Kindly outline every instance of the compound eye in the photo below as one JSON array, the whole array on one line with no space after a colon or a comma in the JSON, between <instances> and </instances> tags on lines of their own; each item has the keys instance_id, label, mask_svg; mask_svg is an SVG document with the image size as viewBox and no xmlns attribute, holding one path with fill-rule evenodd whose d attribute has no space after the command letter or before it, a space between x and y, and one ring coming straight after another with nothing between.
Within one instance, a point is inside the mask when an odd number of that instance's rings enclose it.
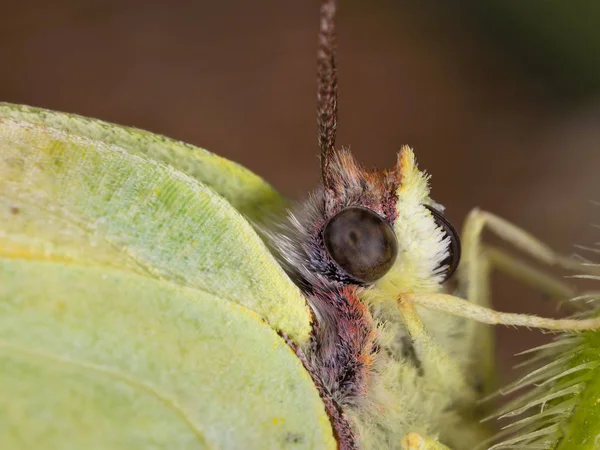
<instances>
[{"instance_id":1,"label":"compound eye","mask_svg":"<svg viewBox=\"0 0 600 450\"><path fill-rule=\"evenodd\" d=\"M431 207L427 206L427 208L433 215L437 225L443 230L446 235L450 237L450 242L448 250L448 256L441 262L439 267L446 266L443 282L444 281L448 280L458 267L461 255L461 245L459 235L450 222L444 217L442 213Z\"/></svg>"},{"instance_id":2,"label":"compound eye","mask_svg":"<svg viewBox=\"0 0 600 450\"><path fill-rule=\"evenodd\" d=\"M323 230L323 237L326 250L330 256L349 276L362 283L372 283L385 275L390 269L394 263L398 252L398 246L396 237L392 227L377 214L371 210L363 207L350 207L341 211L330 219L326 224Z\"/></svg>"}]
</instances>

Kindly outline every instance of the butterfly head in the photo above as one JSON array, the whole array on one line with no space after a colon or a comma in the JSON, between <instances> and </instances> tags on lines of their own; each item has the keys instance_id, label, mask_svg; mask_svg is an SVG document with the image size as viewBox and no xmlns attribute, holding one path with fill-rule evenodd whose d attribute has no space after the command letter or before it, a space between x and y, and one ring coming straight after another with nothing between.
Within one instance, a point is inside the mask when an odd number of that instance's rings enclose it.
<instances>
[{"instance_id":1,"label":"butterfly head","mask_svg":"<svg viewBox=\"0 0 600 450\"><path fill-rule=\"evenodd\" d=\"M317 59L318 84L317 97L317 117L323 189L314 196L307 210L308 223L297 222L296 226L304 235L303 252L309 257L308 270L332 282L342 282L373 286L372 291L389 297L408 291L436 290L454 271L460 257L460 246L456 232L442 214L443 208L429 197L428 176L417 167L413 151L408 147L403 147L399 154L397 163L393 169L382 171L368 171L360 166L348 151L335 149L337 118L337 86L334 18L336 6L334 0L324 0L322 4Z\"/></svg>"},{"instance_id":2,"label":"butterfly head","mask_svg":"<svg viewBox=\"0 0 600 450\"><path fill-rule=\"evenodd\" d=\"M428 176L417 167L413 151L408 147L403 147L399 154L396 166L392 170L376 171L365 170L357 163L349 152L345 150L330 152L324 179L324 189L317 200L321 205L312 232L315 236L315 245L323 247L318 256L326 261L327 273L333 279L366 286L373 285L372 292L387 296L407 291L436 290L455 270L460 254L460 246L457 234L442 214L442 208L429 197Z\"/></svg>"}]
</instances>

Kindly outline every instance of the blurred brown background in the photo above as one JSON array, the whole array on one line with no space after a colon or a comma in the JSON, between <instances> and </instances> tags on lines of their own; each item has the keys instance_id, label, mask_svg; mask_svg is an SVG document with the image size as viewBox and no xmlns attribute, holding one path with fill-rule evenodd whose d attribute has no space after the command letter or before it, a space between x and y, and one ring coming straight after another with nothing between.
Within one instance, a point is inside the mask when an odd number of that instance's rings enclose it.
<instances>
[{"instance_id":1,"label":"blurred brown background","mask_svg":"<svg viewBox=\"0 0 600 450\"><path fill-rule=\"evenodd\" d=\"M600 90L600 8L592 2L457 2L451 10L443 0L420 2L340 0L338 23L340 89L338 145L348 145L366 166L391 166L402 143L415 147L420 165L433 175L433 197L448 207L448 215L458 226L469 209L478 205L519 224L563 252L573 252L573 243L591 244L599 235L588 224L599 223L600 210L588 201L600 198L600 105L595 101ZM318 182L315 112L315 56L318 15L318 1L182 1L122 0L116 1L36 0L29 2L3 2L0 35L0 100L66 111L151 130L203 147L248 166L290 197L300 198ZM554 306L502 276L494 276L495 306L501 310L557 314ZM546 339L539 332L499 328L499 358L504 368L513 365L512 354ZM514 376L507 369L505 379Z\"/></svg>"}]
</instances>

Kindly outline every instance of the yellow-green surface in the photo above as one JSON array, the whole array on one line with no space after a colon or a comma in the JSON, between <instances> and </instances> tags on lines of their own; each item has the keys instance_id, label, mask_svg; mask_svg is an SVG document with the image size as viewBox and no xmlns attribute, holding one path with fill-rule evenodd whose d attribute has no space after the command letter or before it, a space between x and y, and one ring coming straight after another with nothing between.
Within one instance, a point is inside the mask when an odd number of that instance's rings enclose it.
<instances>
[{"instance_id":1,"label":"yellow-green surface","mask_svg":"<svg viewBox=\"0 0 600 450\"><path fill-rule=\"evenodd\" d=\"M335 448L332 430L317 390L299 360L276 332L284 332L300 345L306 343L310 332L310 313L299 290L284 274L246 219L261 205L272 212L284 202L267 184L245 169L202 150L141 131L114 126L94 120L18 106L0 105L0 448L66 449L71 448Z\"/></svg>"},{"instance_id":2,"label":"yellow-green surface","mask_svg":"<svg viewBox=\"0 0 600 450\"><path fill-rule=\"evenodd\" d=\"M549 402L549 407L556 403L560 406L563 401L575 400L571 413L557 430L561 435L556 450L595 450L600 449L600 335L596 332L586 332L581 335L581 345L572 352L572 357L564 366L563 373L572 373L563 376L561 382L551 389L549 393L571 389L571 393L564 396L558 402L554 401Z\"/></svg>"},{"instance_id":3,"label":"yellow-green surface","mask_svg":"<svg viewBox=\"0 0 600 450\"><path fill-rule=\"evenodd\" d=\"M0 118L6 119L10 118L32 124L64 131L74 136L79 136L125 149L129 154L143 156L169 165L209 186L229 201L235 209L253 220L259 221L266 213L279 211L287 205L285 199L261 178L240 165L200 148L159 135L135 128L121 126L72 114L56 112L22 105L0 103Z\"/></svg>"},{"instance_id":4,"label":"yellow-green surface","mask_svg":"<svg viewBox=\"0 0 600 450\"><path fill-rule=\"evenodd\" d=\"M207 449L334 448L331 427L316 389L296 356L282 339L255 314L236 304L199 291L119 271L56 263L5 259L0 262L0 449L89 449L182 448Z\"/></svg>"},{"instance_id":5,"label":"yellow-green surface","mask_svg":"<svg viewBox=\"0 0 600 450\"><path fill-rule=\"evenodd\" d=\"M143 135L135 142L138 146L136 151L67 131L68 126L58 129L16 120L5 106L0 113L0 256L67 261L78 264L109 266L194 287L241 304L261 315L276 329L283 331L298 342L306 342L310 328L310 314L301 293L276 263L254 230L232 205L241 201L231 189L227 200L215 193L217 187L204 184L169 165L158 162L146 156ZM175 155L183 167L201 166L206 162L189 152ZM220 158L211 168L231 175L231 163ZM257 177L238 167L239 184L248 178L251 186ZM52 123L61 123L57 117L68 123L71 117L49 112L42 117L53 117ZM86 124L96 124L86 118Z\"/></svg>"},{"instance_id":6,"label":"yellow-green surface","mask_svg":"<svg viewBox=\"0 0 600 450\"><path fill-rule=\"evenodd\" d=\"M497 414L501 419L510 421L497 436L498 443L492 446L490 450L510 449L595 450L600 448L600 337L597 331L588 331L580 333L565 333L549 343L531 351L532 355L526 375L505 389L507 393L527 389L508 404ZM596 305L584 315L595 314Z\"/></svg>"}]
</instances>

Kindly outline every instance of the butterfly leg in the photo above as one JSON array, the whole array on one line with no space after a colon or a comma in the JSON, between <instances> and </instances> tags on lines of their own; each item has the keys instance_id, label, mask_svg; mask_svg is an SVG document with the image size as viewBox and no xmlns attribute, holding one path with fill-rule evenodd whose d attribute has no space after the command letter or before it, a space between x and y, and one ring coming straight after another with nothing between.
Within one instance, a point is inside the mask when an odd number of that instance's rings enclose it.
<instances>
[{"instance_id":1,"label":"butterfly leg","mask_svg":"<svg viewBox=\"0 0 600 450\"><path fill-rule=\"evenodd\" d=\"M534 259L546 265L559 266L581 271L583 266L577 261L557 254L549 247L531 235L507 221L489 212L473 209L467 217L462 231L463 251L462 261L457 273L458 285L458 296L467 299L471 304L490 307L490 277L492 270L497 270L541 292L553 300L564 301L576 296L576 290L565 281L535 267L503 250L485 244L482 239L484 230L488 230ZM494 357L492 330L480 323L469 321L463 328L465 335L464 341L469 347L464 349L474 362L469 371L472 381L483 394L489 391L495 384L493 368L495 362Z\"/></svg>"},{"instance_id":2,"label":"butterfly leg","mask_svg":"<svg viewBox=\"0 0 600 450\"><path fill-rule=\"evenodd\" d=\"M465 298L474 303L486 306L489 304L488 282L491 269L497 269L542 292L555 299L564 300L573 297L576 292L573 288L563 281L531 266L502 250L482 244L482 230L487 229L505 241L541 263L550 266L560 267L580 273L590 269L578 261L558 254L549 247L528 233L505 220L488 212L476 209L471 211L465 222L462 235L463 247L463 255L461 264L458 270L459 293Z\"/></svg>"},{"instance_id":3,"label":"butterfly leg","mask_svg":"<svg viewBox=\"0 0 600 450\"><path fill-rule=\"evenodd\" d=\"M411 339L416 357L420 364L423 376L427 378L431 395L437 395L438 399L444 399L447 408L459 411L464 411L464 416L459 419L462 423L460 428L463 432L459 438L467 444L462 448L474 448L475 442L479 442L487 434L471 416L475 407L477 394L465 376L464 369L459 363L428 331L424 325L414 303L408 297L402 296L397 301L398 310L406 331ZM402 442L406 449L447 449L443 446L430 438L420 436L415 433L408 433ZM412 442L413 448L407 445ZM422 446L416 446L415 442ZM469 432L465 432L468 428Z\"/></svg>"},{"instance_id":4,"label":"butterfly leg","mask_svg":"<svg viewBox=\"0 0 600 450\"><path fill-rule=\"evenodd\" d=\"M432 385L443 386L443 391L460 398L468 390L464 384L462 373L453 358L441 347L437 343L428 332L422 322L414 303L409 297L403 296L397 302L399 311L406 330L413 343L414 350L418 358L422 365L422 369L432 381Z\"/></svg>"},{"instance_id":5,"label":"butterfly leg","mask_svg":"<svg viewBox=\"0 0 600 450\"><path fill-rule=\"evenodd\" d=\"M404 436L401 442L401 446L402 450L449 450L449 448L438 442L434 439L429 438L421 435L417 433L411 432Z\"/></svg>"},{"instance_id":6,"label":"butterfly leg","mask_svg":"<svg viewBox=\"0 0 600 450\"><path fill-rule=\"evenodd\" d=\"M540 262L574 271L598 275L598 266L586 266L575 260L558 254L534 237L503 219L484 211L474 210L469 216L465 224L464 237L464 259L459 270L459 292L465 299L446 294L418 293L407 293L401 296L406 300L430 309L438 310L484 323L520 326L553 330L569 330L574 331L600 328L600 318L576 319L551 319L528 315L498 312L489 308L488 280L491 269L496 268L523 281L556 298L568 298L576 292L563 282L512 257L508 254L497 249L485 247L481 242L482 230L486 227L498 236Z\"/></svg>"}]
</instances>

